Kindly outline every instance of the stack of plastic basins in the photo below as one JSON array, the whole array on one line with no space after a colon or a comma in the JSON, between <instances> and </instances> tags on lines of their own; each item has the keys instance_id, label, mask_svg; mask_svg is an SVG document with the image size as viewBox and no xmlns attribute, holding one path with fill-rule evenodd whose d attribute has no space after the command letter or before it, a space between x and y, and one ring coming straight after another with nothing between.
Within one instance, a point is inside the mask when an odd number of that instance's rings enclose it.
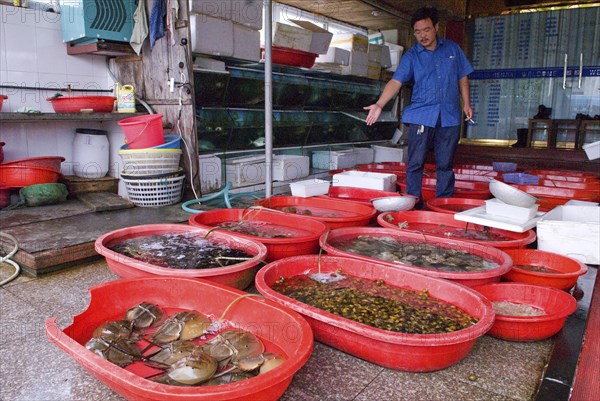
<instances>
[{"instance_id":1,"label":"stack of plastic basins","mask_svg":"<svg viewBox=\"0 0 600 401\"><path fill-rule=\"evenodd\" d=\"M129 199L137 206L148 207L171 205L181 200L185 176L179 166L182 151L180 147L181 138L177 135L164 135L162 124L162 115L154 114L128 118L120 121L119 124L125 133L126 143L119 151L123 164L121 179L125 182Z\"/></svg>"}]
</instances>

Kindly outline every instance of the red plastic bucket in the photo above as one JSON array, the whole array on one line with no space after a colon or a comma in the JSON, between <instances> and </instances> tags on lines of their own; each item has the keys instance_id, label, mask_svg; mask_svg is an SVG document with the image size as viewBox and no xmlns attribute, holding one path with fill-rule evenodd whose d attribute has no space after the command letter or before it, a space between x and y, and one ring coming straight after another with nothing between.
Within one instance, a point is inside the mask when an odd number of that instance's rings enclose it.
<instances>
[{"instance_id":1,"label":"red plastic bucket","mask_svg":"<svg viewBox=\"0 0 600 401\"><path fill-rule=\"evenodd\" d=\"M256 205L278 210L282 210L292 207L304 211L310 211L310 215L298 214L304 217L318 220L327 225L329 229L344 227L365 226L377 213L373 206L359 203L340 200L318 198L314 197L310 198L305 198L293 196L277 196L260 200L255 202Z\"/></svg>"},{"instance_id":2,"label":"red plastic bucket","mask_svg":"<svg viewBox=\"0 0 600 401\"><path fill-rule=\"evenodd\" d=\"M365 227L350 227L336 229L329 232L325 243L325 234L320 239L320 243L323 249L330 255L348 257L368 262L373 262L395 268L402 269L432 277L447 279L471 287L500 281L501 276L507 272L512 267L512 261L508 255L499 249L463 241L451 240L393 229ZM390 237L400 241L423 242L442 248L465 251L497 263L497 267L488 270L471 272L452 272L426 268L378 259L338 249L333 244L339 240L354 239L360 236L379 237Z\"/></svg>"},{"instance_id":3,"label":"red plastic bucket","mask_svg":"<svg viewBox=\"0 0 600 401\"><path fill-rule=\"evenodd\" d=\"M50 341L72 358L87 371L124 398L130 400L163 401L246 401L250 400L275 401L281 397L291 382L294 374L306 363L313 349L313 337L310 327L300 315L271 301L255 297L239 298L247 293L203 280L165 277L121 280L100 284L90 289L91 299L87 310L71 319L61 316L59 321L72 320L72 324L63 329L57 325L55 316L45 321L45 332ZM127 309L142 302L148 302L158 305L165 310L194 310L210 316L221 316L230 305L225 318L239 329L249 331L261 339L267 352L273 352L285 357L285 362L275 369L255 377L230 384L211 386L174 386L153 382L145 378L147 371L143 366L121 368L85 348L85 344L92 336L94 329L104 322L123 316Z\"/></svg>"},{"instance_id":4,"label":"red plastic bucket","mask_svg":"<svg viewBox=\"0 0 600 401\"><path fill-rule=\"evenodd\" d=\"M481 286L474 289L493 302L498 301L506 301L521 304L527 304L544 310L546 314L539 316L510 316L496 314L494 324L487 334L508 341L530 342L547 339L561 330L567 317L577 309L577 302L572 296L565 292L554 288L520 283L498 283Z\"/></svg>"},{"instance_id":5,"label":"red plastic bucket","mask_svg":"<svg viewBox=\"0 0 600 401\"><path fill-rule=\"evenodd\" d=\"M260 262L265 258L267 251L263 244L246 238L240 238L224 232L211 232L209 239L225 244L231 248L241 250L251 255L251 259L243 262L223 267L204 269L172 269L145 262L123 255L108 248L112 245L132 238L163 234L196 232L200 238L204 237L209 229L180 224L149 224L124 228L107 233L97 239L95 243L95 250L106 258L109 269L123 278L162 277L200 278L243 290L252 283Z\"/></svg>"},{"instance_id":6,"label":"red plastic bucket","mask_svg":"<svg viewBox=\"0 0 600 401\"><path fill-rule=\"evenodd\" d=\"M588 269L586 265L574 259L561 255L549 252L533 249L514 249L505 251L513 260L513 268L502 277L509 281L548 286L568 291L576 284L578 277L586 273ZM532 271L516 267L520 265L531 266L541 266L554 271L553 273Z\"/></svg>"},{"instance_id":7,"label":"red plastic bucket","mask_svg":"<svg viewBox=\"0 0 600 401\"><path fill-rule=\"evenodd\" d=\"M421 233L441 238L447 238L479 244L496 248L507 249L522 248L535 241L536 235L534 231L530 230L520 233L472 224L457 220L451 214L426 211L402 211L398 212L388 212L380 214L377 219L378 224L382 227ZM498 235L506 239L491 240L471 238L461 236L465 230L468 223L468 230L472 230L476 234L483 233L486 228L489 235ZM401 228L399 225L403 223L408 223L408 228Z\"/></svg>"},{"instance_id":8,"label":"red plastic bucket","mask_svg":"<svg viewBox=\"0 0 600 401\"><path fill-rule=\"evenodd\" d=\"M164 132L162 124L162 114L150 114L148 115L139 116L123 119L118 122L125 135L127 144L129 149L141 149L148 148L164 144Z\"/></svg>"},{"instance_id":9,"label":"red plastic bucket","mask_svg":"<svg viewBox=\"0 0 600 401\"><path fill-rule=\"evenodd\" d=\"M327 229L326 225L316 220L293 215L289 213L284 213L261 209L216 209L196 214L190 217L188 221L190 225L209 229L222 223L242 220L266 223L272 228L279 227L293 231L302 230L301 234L283 238L272 238L249 235L223 229L222 232L260 242L267 247L267 261L272 261L287 257L319 252L319 238Z\"/></svg>"},{"instance_id":10,"label":"red plastic bucket","mask_svg":"<svg viewBox=\"0 0 600 401\"><path fill-rule=\"evenodd\" d=\"M434 198L426 202L427 207L433 211L442 213L453 214L461 212L485 205L485 201L480 199L460 198Z\"/></svg>"},{"instance_id":11,"label":"red plastic bucket","mask_svg":"<svg viewBox=\"0 0 600 401\"><path fill-rule=\"evenodd\" d=\"M489 302L471 289L445 280L441 280L400 269L391 269L383 264L342 257L322 256L319 260L317 255L306 255L281 260L268 264L258 272L255 283L257 290L267 298L300 313L309 323L317 340L352 355L385 367L398 370L420 372L433 371L446 368L456 363L465 357L471 349L477 338L485 334L493 322L494 315ZM342 270L342 274L371 280L384 280L387 285L415 291L426 289L429 295L460 308L470 315L478 319L477 323L465 329L443 334L410 334L388 331L372 327L322 310L287 297L270 288L277 280L310 272L315 273L319 271L318 265L322 273L331 273Z\"/></svg>"}]
</instances>

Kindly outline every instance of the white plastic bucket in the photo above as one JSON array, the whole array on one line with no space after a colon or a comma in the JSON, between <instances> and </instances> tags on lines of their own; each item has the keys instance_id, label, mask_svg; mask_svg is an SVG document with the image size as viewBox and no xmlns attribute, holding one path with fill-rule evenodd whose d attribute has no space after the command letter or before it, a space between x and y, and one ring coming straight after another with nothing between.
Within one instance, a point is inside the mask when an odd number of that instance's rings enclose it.
<instances>
[{"instance_id":1,"label":"white plastic bucket","mask_svg":"<svg viewBox=\"0 0 600 401\"><path fill-rule=\"evenodd\" d=\"M109 172L109 142L105 131L92 129L76 129L76 134L73 143L73 173L77 176L83 178L102 178Z\"/></svg>"}]
</instances>

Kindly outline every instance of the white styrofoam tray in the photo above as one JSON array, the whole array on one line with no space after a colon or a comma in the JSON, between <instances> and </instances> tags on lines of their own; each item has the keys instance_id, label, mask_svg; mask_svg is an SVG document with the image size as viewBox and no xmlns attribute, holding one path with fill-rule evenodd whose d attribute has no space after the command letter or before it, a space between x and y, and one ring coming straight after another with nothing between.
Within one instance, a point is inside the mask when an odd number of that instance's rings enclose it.
<instances>
[{"instance_id":1,"label":"white styrofoam tray","mask_svg":"<svg viewBox=\"0 0 600 401\"><path fill-rule=\"evenodd\" d=\"M298 196L303 198L327 194L330 186L330 182L328 181L317 179L312 179L308 180L299 181L294 183L290 183L290 189L293 196Z\"/></svg>"},{"instance_id":2,"label":"white styrofoam tray","mask_svg":"<svg viewBox=\"0 0 600 401\"><path fill-rule=\"evenodd\" d=\"M512 219L518 223L522 223L534 218L537 213L539 205L535 204L530 207L521 207L508 204L496 198L485 200L486 213L493 215L500 216Z\"/></svg>"},{"instance_id":3,"label":"white styrofoam tray","mask_svg":"<svg viewBox=\"0 0 600 401\"><path fill-rule=\"evenodd\" d=\"M454 217L457 220L495 228L503 229L509 231L522 233L536 227L539 220L543 217L544 213L538 212L534 218L523 222L517 222L510 218L502 216L488 214L486 211L486 205L468 210L455 214Z\"/></svg>"},{"instance_id":4,"label":"white styrofoam tray","mask_svg":"<svg viewBox=\"0 0 600 401\"><path fill-rule=\"evenodd\" d=\"M341 173L333 174L332 181L333 186L343 186L370 189L381 190L391 192L396 191L396 187L397 175L388 173L366 172L353 170L349 170Z\"/></svg>"}]
</instances>

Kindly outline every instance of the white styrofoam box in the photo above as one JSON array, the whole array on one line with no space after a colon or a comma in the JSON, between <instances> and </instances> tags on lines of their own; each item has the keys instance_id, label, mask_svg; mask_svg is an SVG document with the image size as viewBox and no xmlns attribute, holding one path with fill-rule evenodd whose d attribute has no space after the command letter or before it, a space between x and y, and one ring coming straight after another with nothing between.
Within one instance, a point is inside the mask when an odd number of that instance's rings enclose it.
<instances>
[{"instance_id":1,"label":"white styrofoam box","mask_svg":"<svg viewBox=\"0 0 600 401\"><path fill-rule=\"evenodd\" d=\"M330 45L335 47L339 47L347 50L354 51L358 51L362 52L367 53L368 49L368 37L362 34L342 33L338 34L334 34Z\"/></svg>"},{"instance_id":2,"label":"white styrofoam box","mask_svg":"<svg viewBox=\"0 0 600 401\"><path fill-rule=\"evenodd\" d=\"M539 205L535 204L530 207L521 207L508 204L498 199L494 198L485 201L486 205L486 213L493 215L506 217L520 223L528 221L536 216Z\"/></svg>"},{"instance_id":3,"label":"white styrofoam box","mask_svg":"<svg viewBox=\"0 0 600 401\"><path fill-rule=\"evenodd\" d=\"M561 254L587 264L600 264L600 207L584 206L567 206L563 205L555 208L544 215L537 224L537 237L538 249Z\"/></svg>"},{"instance_id":4,"label":"white styrofoam box","mask_svg":"<svg viewBox=\"0 0 600 401\"><path fill-rule=\"evenodd\" d=\"M330 185L330 182L328 181L317 179L312 179L310 180L306 180L293 183L290 183L290 189L293 196L305 197L304 198L313 196L324 195L328 193Z\"/></svg>"},{"instance_id":5,"label":"white styrofoam box","mask_svg":"<svg viewBox=\"0 0 600 401\"><path fill-rule=\"evenodd\" d=\"M265 156L249 156L247 157L243 157L227 159L225 164L226 180L231 181L234 187L261 184L265 184L266 168Z\"/></svg>"},{"instance_id":6,"label":"white styrofoam box","mask_svg":"<svg viewBox=\"0 0 600 401\"><path fill-rule=\"evenodd\" d=\"M572 200L567 201L564 205L569 206L599 206L600 204L597 202L584 201L576 200L570 199Z\"/></svg>"},{"instance_id":7,"label":"white styrofoam box","mask_svg":"<svg viewBox=\"0 0 600 401\"><path fill-rule=\"evenodd\" d=\"M316 169L328 170L332 170L352 167L358 163L356 163L357 157L357 153L350 149L351 150L330 151L326 150L322 151L312 151L312 167Z\"/></svg>"},{"instance_id":8,"label":"white styrofoam box","mask_svg":"<svg viewBox=\"0 0 600 401\"><path fill-rule=\"evenodd\" d=\"M374 163L383 162L389 162L387 161L396 162L402 162L406 161L408 151L407 146L393 146L395 147L388 146L376 145L372 145L374 152Z\"/></svg>"},{"instance_id":9,"label":"white styrofoam box","mask_svg":"<svg viewBox=\"0 0 600 401\"><path fill-rule=\"evenodd\" d=\"M361 147L357 147L353 149L357 153L356 160L356 164L368 164L373 163L374 159L374 150L371 148Z\"/></svg>"},{"instance_id":10,"label":"white styrofoam box","mask_svg":"<svg viewBox=\"0 0 600 401\"><path fill-rule=\"evenodd\" d=\"M233 44L234 48L233 53L233 57L238 59L254 61L256 62L260 61L260 32L239 24L235 23L233 25L233 31L234 37Z\"/></svg>"},{"instance_id":11,"label":"white styrofoam box","mask_svg":"<svg viewBox=\"0 0 600 401\"><path fill-rule=\"evenodd\" d=\"M316 54L326 54L333 36L329 31L307 21L297 20L288 20L291 22L311 32L312 34L311 43L310 47L309 52Z\"/></svg>"},{"instance_id":12,"label":"white styrofoam box","mask_svg":"<svg viewBox=\"0 0 600 401\"><path fill-rule=\"evenodd\" d=\"M194 68L216 71L226 72L226 66L225 62L206 57L198 56L194 58L194 65L193 63Z\"/></svg>"},{"instance_id":13,"label":"white styrofoam box","mask_svg":"<svg viewBox=\"0 0 600 401\"><path fill-rule=\"evenodd\" d=\"M391 65L387 70L394 72L397 68L399 64L404 48L403 46L396 45L388 43L385 44L389 47L390 53L390 57Z\"/></svg>"},{"instance_id":14,"label":"white styrofoam box","mask_svg":"<svg viewBox=\"0 0 600 401\"><path fill-rule=\"evenodd\" d=\"M189 5L190 13L196 13L206 15L215 18L230 20L232 19L232 0L190 0Z\"/></svg>"},{"instance_id":15,"label":"white styrofoam box","mask_svg":"<svg viewBox=\"0 0 600 401\"><path fill-rule=\"evenodd\" d=\"M380 56L379 63L382 68L389 68L392 64L391 55L389 46L383 44Z\"/></svg>"},{"instance_id":16,"label":"white styrofoam box","mask_svg":"<svg viewBox=\"0 0 600 401\"><path fill-rule=\"evenodd\" d=\"M263 26L263 0L231 0L232 6L231 20L235 22L257 31L261 30Z\"/></svg>"},{"instance_id":17,"label":"white styrofoam box","mask_svg":"<svg viewBox=\"0 0 600 401\"><path fill-rule=\"evenodd\" d=\"M285 24L278 22L274 23L272 37L272 46L282 47L309 52L312 40L312 32L299 27Z\"/></svg>"},{"instance_id":18,"label":"white styrofoam box","mask_svg":"<svg viewBox=\"0 0 600 401\"><path fill-rule=\"evenodd\" d=\"M190 22L192 37L192 51L198 53L226 56L233 56L233 24L232 22L200 14L191 15Z\"/></svg>"},{"instance_id":19,"label":"white styrofoam box","mask_svg":"<svg viewBox=\"0 0 600 401\"><path fill-rule=\"evenodd\" d=\"M371 189L393 192L397 190L396 186L397 176L394 174L385 173L367 172L351 170L340 173L334 174L332 182L333 186L344 186L360 188Z\"/></svg>"},{"instance_id":20,"label":"white styrofoam box","mask_svg":"<svg viewBox=\"0 0 600 401\"><path fill-rule=\"evenodd\" d=\"M294 155L273 155L273 180L278 181L284 181L293 180L305 177L309 175L309 168L310 160L308 156Z\"/></svg>"},{"instance_id":21,"label":"white styrofoam box","mask_svg":"<svg viewBox=\"0 0 600 401\"><path fill-rule=\"evenodd\" d=\"M343 49L335 47L329 47L329 48L326 54L318 56L316 60L317 63L329 63L338 65L342 65L346 66L349 65L350 57L350 51Z\"/></svg>"},{"instance_id":22,"label":"white styrofoam box","mask_svg":"<svg viewBox=\"0 0 600 401\"><path fill-rule=\"evenodd\" d=\"M373 34L369 34L368 37L369 45L372 44L377 44L382 45L384 42L384 36L381 32L377 32Z\"/></svg>"},{"instance_id":23,"label":"white styrofoam box","mask_svg":"<svg viewBox=\"0 0 600 401\"><path fill-rule=\"evenodd\" d=\"M349 62L349 66L342 66L342 74L347 75L354 75L359 76L366 77L368 73L368 55L366 52L358 51L351 51Z\"/></svg>"},{"instance_id":24,"label":"white styrofoam box","mask_svg":"<svg viewBox=\"0 0 600 401\"><path fill-rule=\"evenodd\" d=\"M594 160L600 158L600 141L599 141L584 145L583 148L584 149L589 160Z\"/></svg>"},{"instance_id":25,"label":"white styrofoam box","mask_svg":"<svg viewBox=\"0 0 600 401\"><path fill-rule=\"evenodd\" d=\"M202 194L205 194L219 190L222 185L222 163L221 159L213 154L199 155L199 166L201 189Z\"/></svg>"},{"instance_id":26,"label":"white styrofoam box","mask_svg":"<svg viewBox=\"0 0 600 401\"><path fill-rule=\"evenodd\" d=\"M367 78L374 79L379 79L381 74L381 66L376 62L369 61L368 63Z\"/></svg>"},{"instance_id":27,"label":"white styrofoam box","mask_svg":"<svg viewBox=\"0 0 600 401\"><path fill-rule=\"evenodd\" d=\"M381 54L383 46L382 44L369 43L368 46L368 60L374 62L379 63L381 58Z\"/></svg>"}]
</instances>

